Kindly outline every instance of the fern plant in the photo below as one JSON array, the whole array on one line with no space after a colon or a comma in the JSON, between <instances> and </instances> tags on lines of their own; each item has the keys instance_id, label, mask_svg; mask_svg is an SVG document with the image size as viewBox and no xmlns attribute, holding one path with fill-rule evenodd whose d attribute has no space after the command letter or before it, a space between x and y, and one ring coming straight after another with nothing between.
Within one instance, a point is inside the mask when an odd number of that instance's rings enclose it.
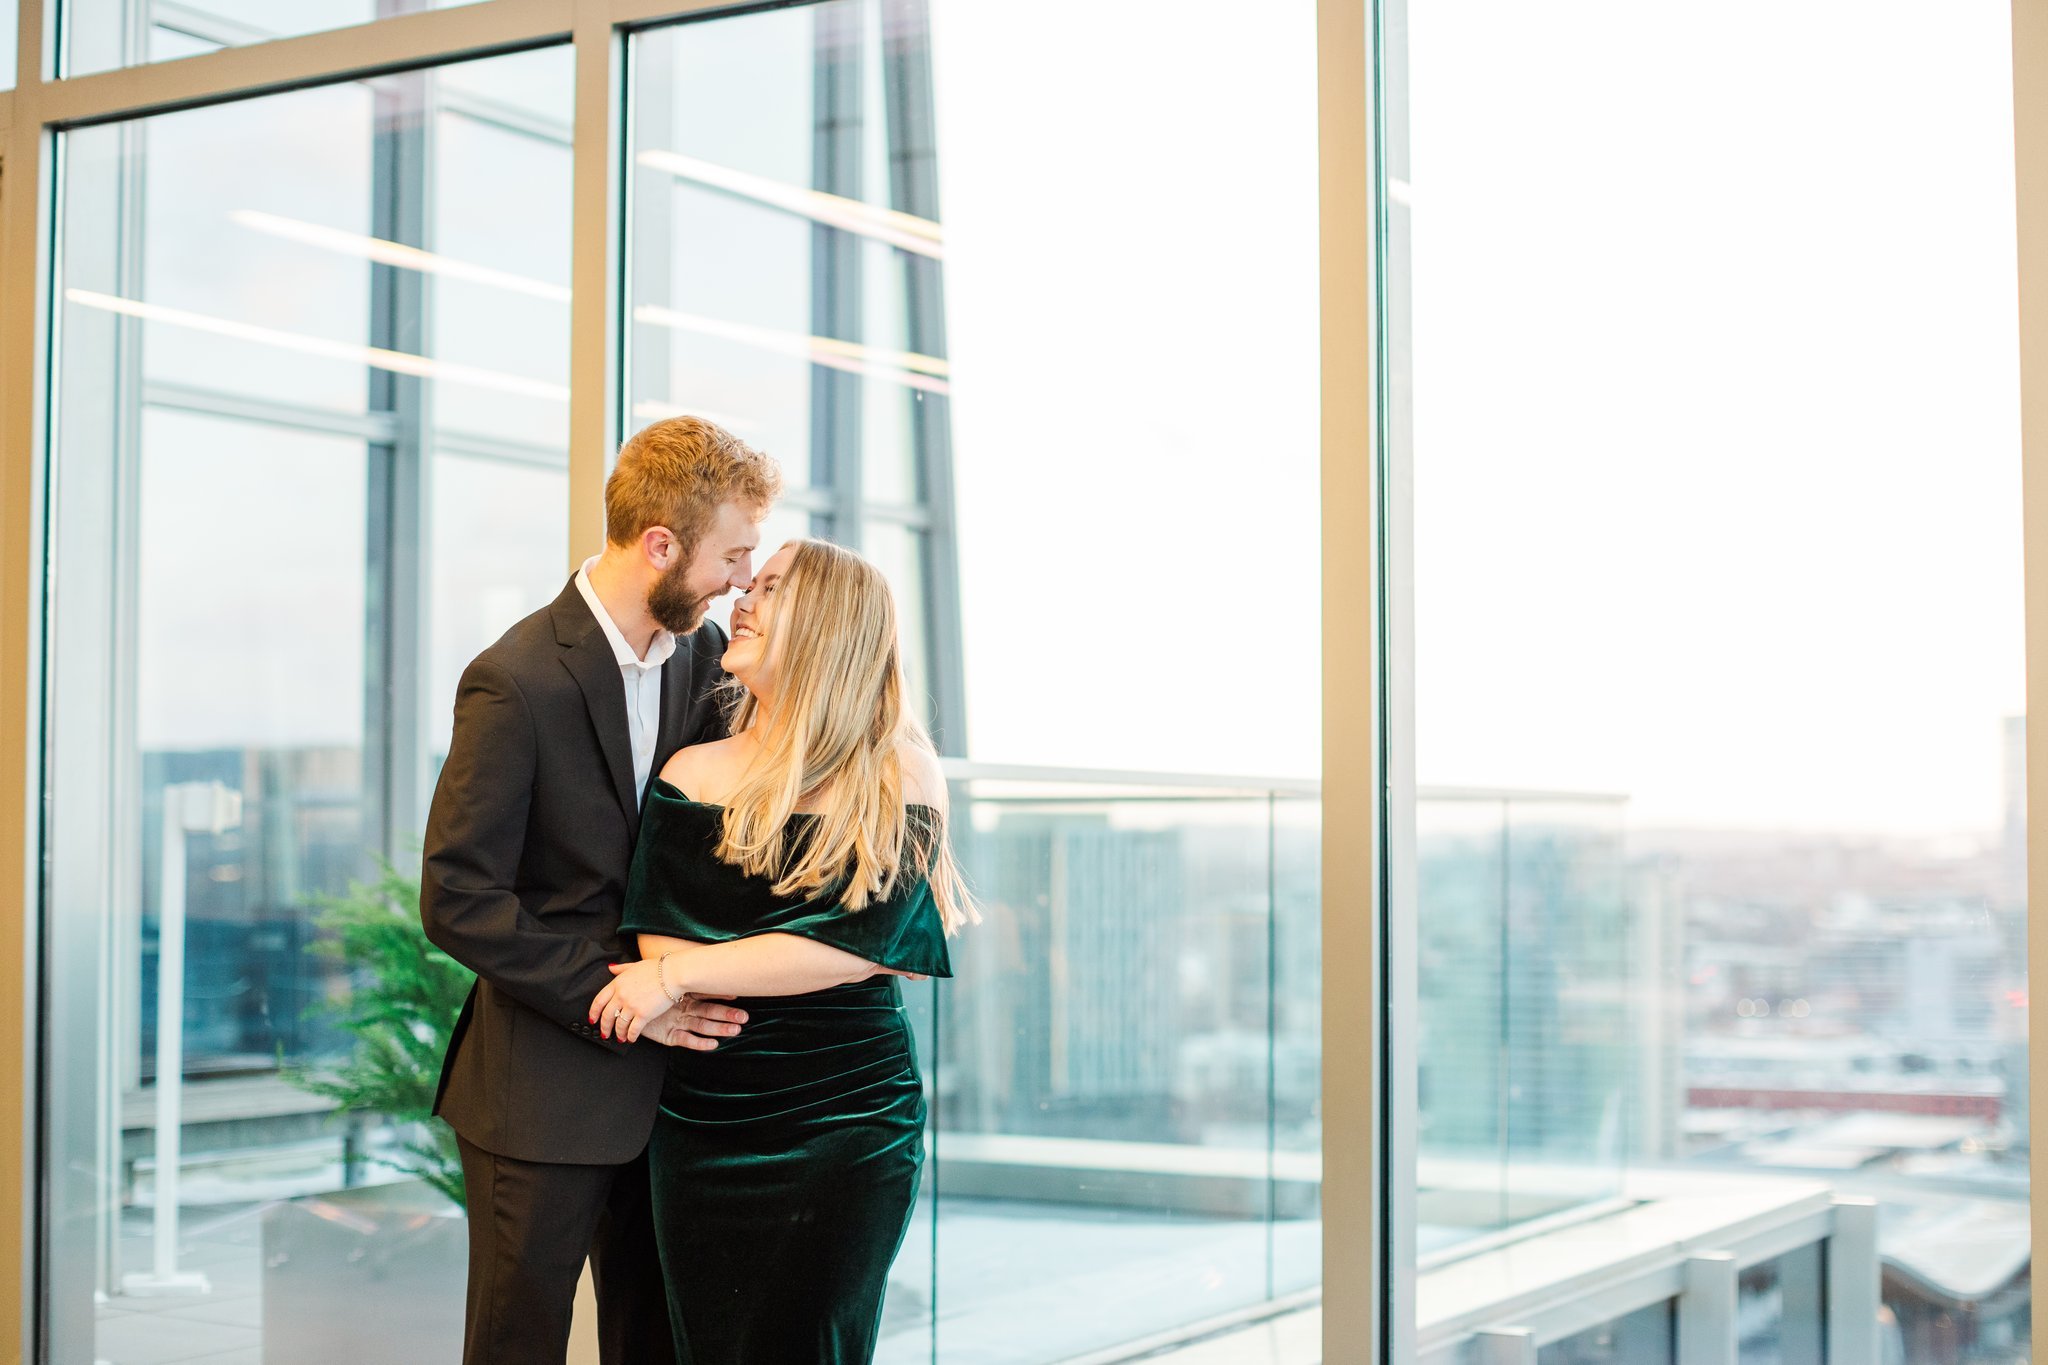
<instances>
[{"instance_id":1,"label":"fern plant","mask_svg":"<svg viewBox=\"0 0 2048 1365\"><path fill-rule=\"evenodd\" d=\"M346 967L353 981L348 996L320 1008L342 1011L337 1025L355 1038L352 1053L338 1066L318 1070L290 1064L282 1068L287 1081L309 1092L333 1100L343 1112L379 1114L418 1135L402 1141L400 1158L375 1158L382 1164L417 1177L461 1207L467 1207L454 1132L431 1112L442 1060L474 975L426 940L420 919L418 883L379 858L381 875L371 883L352 882L345 895L318 898L315 923L325 933L313 951Z\"/></svg>"}]
</instances>

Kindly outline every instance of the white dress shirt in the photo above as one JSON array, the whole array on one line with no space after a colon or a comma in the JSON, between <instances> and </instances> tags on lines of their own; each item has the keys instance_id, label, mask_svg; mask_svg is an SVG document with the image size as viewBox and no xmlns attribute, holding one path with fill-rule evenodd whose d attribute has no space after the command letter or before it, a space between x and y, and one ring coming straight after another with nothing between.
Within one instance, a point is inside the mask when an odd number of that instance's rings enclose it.
<instances>
[{"instance_id":1,"label":"white dress shirt","mask_svg":"<svg viewBox=\"0 0 2048 1365\"><path fill-rule=\"evenodd\" d=\"M663 666L675 650L675 635L658 627L644 659L636 655L590 585L589 571L599 558L594 556L584 562L574 579L577 588L594 614L621 668L629 729L636 801L642 800L650 777L660 715Z\"/></svg>"}]
</instances>

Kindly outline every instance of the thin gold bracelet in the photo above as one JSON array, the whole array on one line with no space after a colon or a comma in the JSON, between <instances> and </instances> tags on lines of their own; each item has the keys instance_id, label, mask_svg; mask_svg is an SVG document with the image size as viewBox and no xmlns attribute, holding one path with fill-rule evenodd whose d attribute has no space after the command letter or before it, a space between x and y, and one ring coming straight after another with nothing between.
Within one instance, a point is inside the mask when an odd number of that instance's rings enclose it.
<instances>
[{"instance_id":1,"label":"thin gold bracelet","mask_svg":"<svg viewBox=\"0 0 2048 1365\"><path fill-rule=\"evenodd\" d=\"M683 997L687 992L672 994L666 984L665 977L665 965L668 957L674 955L676 950L672 950L661 955L657 962L657 983L669 999L672 1007L681 1004Z\"/></svg>"}]
</instances>

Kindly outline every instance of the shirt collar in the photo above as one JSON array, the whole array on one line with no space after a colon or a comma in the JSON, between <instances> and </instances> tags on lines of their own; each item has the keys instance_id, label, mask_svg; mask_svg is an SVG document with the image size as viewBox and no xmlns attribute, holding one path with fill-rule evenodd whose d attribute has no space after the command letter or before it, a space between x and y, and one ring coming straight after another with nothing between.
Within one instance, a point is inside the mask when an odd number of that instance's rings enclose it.
<instances>
[{"instance_id":1,"label":"shirt collar","mask_svg":"<svg viewBox=\"0 0 2048 1365\"><path fill-rule=\"evenodd\" d=\"M598 561L599 556L592 556L583 563L574 580L579 592L594 615L620 665L649 670L661 666L673 654L676 644L675 636L666 629L658 628L649 646L645 660L638 658L595 592L589 577L589 571Z\"/></svg>"}]
</instances>

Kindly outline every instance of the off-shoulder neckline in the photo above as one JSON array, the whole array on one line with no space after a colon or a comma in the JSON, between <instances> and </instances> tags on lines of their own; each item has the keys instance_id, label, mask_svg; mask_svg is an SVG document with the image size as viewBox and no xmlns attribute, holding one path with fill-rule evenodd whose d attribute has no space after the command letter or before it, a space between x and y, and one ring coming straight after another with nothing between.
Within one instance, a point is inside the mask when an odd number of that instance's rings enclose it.
<instances>
[{"instance_id":1,"label":"off-shoulder neckline","mask_svg":"<svg viewBox=\"0 0 2048 1365\"><path fill-rule=\"evenodd\" d=\"M665 794L672 800L681 804L708 810L726 810L726 806L721 803L700 801L689 797L670 780L658 775L653 780L652 789L659 794ZM936 807L924 802L906 802L905 810L923 809L929 811L936 811ZM805 816L815 816L817 812L799 811L791 814Z\"/></svg>"}]
</instances>

